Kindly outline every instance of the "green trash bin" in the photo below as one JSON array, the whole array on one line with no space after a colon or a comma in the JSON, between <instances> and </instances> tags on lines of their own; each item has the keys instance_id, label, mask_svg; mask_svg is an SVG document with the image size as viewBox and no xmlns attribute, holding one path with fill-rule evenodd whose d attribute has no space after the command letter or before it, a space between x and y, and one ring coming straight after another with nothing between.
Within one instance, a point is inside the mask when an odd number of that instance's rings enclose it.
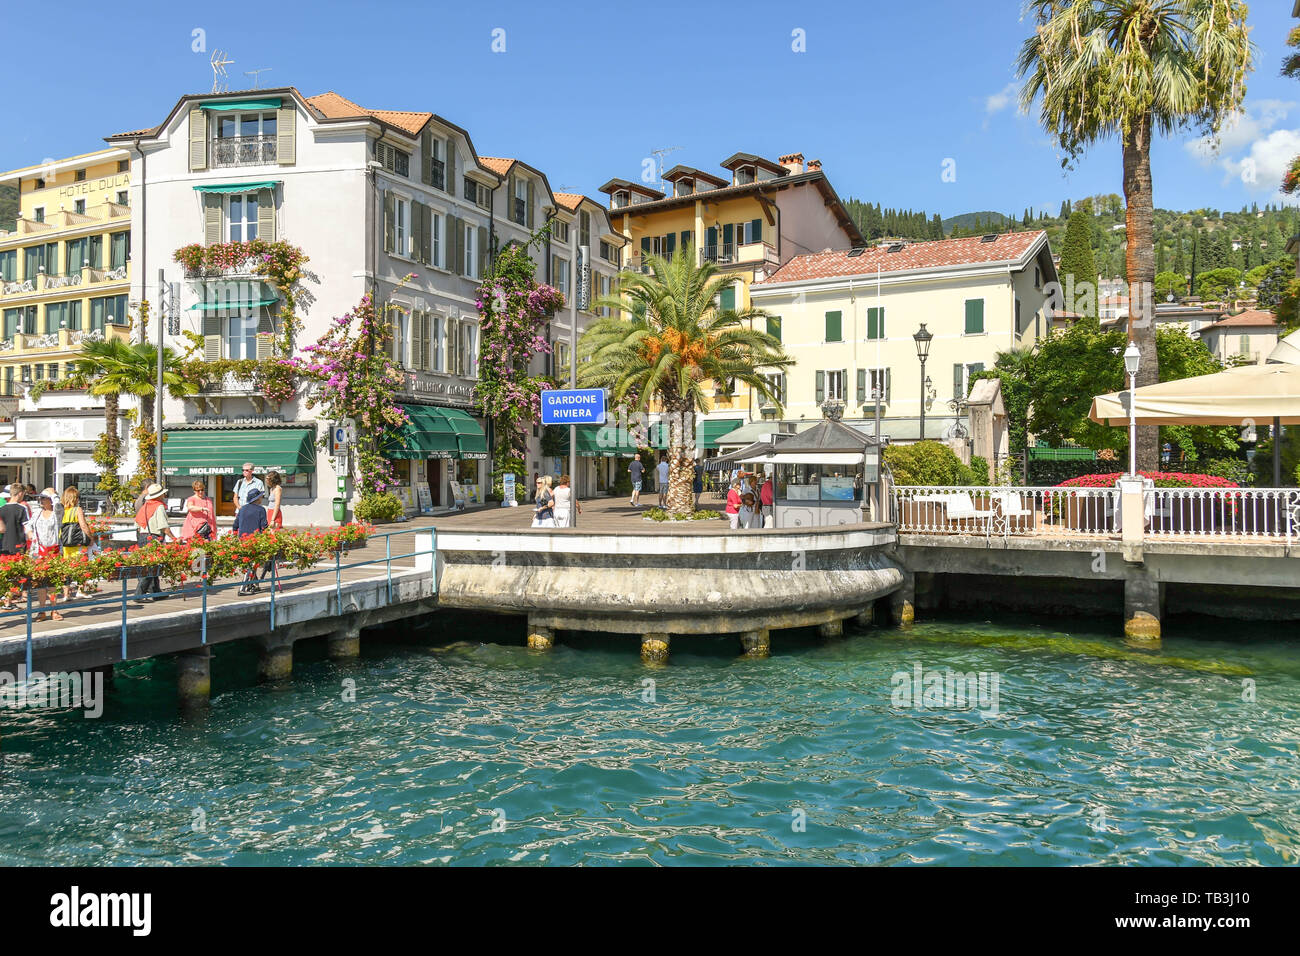
<instances>
[{"instance_id":1,"label":"green trash bin","mask_svg":"<svg viewBox=\"0 0 1300 956\"><path fill-rule=\"evenodd\" d=\"M346 503L344 498L336 496L333 500L333 514L334 520L341 523L345 521L346 517Z\"/></svg>"}]
</instances>

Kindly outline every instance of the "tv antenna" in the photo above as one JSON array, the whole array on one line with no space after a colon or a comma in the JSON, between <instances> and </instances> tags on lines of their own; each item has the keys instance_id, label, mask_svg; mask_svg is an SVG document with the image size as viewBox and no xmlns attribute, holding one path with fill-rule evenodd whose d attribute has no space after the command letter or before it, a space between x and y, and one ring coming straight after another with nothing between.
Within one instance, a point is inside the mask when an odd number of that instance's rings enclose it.
<instances>
[{"instance_id":1,"label":"tv antenna","mask_svg":"<svg viewBox=\"0 0 1300 956\"><path fill-rule=\"evenodd\" d=\"M235 62L227 57L227 52L215 49L209 62L213 71L213 78L212 93L228 91L229 86L227 67Z\"/></svg>"},{"instance_id":2,"label":"tv antenna","mask_svg":"<svg viewBox=\"0 0 1300 956\"><path fill-rule=\"evenodd\" d=\"M258 89L259 87L260 73L270 71L274 68L261 68L249 71L244 71L244 75L252 76L253 80L253 84L252 89Z\"/></svg>"},{"instance_id":3,"label":"tv antenna","mask_svg":"<svg viewBox=\"0 0 1300 956\"><path fill-rule=\"evenodd\" d=\"M674 146L650 150L658 158L658 167L660 191L665 191L665 183L663 179L664 166L663 157L667 154L684 148L680 146Z\"/></svg>"}]
</instances>

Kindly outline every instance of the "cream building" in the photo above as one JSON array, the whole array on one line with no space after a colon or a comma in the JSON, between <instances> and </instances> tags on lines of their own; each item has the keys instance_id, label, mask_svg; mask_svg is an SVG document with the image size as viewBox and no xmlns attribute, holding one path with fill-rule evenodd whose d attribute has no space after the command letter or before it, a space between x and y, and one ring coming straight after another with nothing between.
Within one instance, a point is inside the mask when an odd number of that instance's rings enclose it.
<instances>
[{"instance_id":1,"label":"cream building","mask_svg":"<svg viewBox=\"0 0 1300 956\"><path fill-rule=\"evenodd\" d=\"M1199 339L1219 361L1226 365L1241 364L1264 364L1278 341L1278 327L1276 318L1272 312L1261 310L1247 310L1235 315L1226 316L1211 324L1202 326L1197 333Z\"/></svg>"},{"instance_id":2,"label":"cream building","mask_svg":"<svg viewBox=\"0 0 1300 956\"><path fill-rule=\"evenodd\" d=\"M822 402L835 399L845 403L844 420L874 420L873 388L882 392L882 433L894 441L914 441L921 437L922 379L915 335L923 324L930 336L924 397L927 439L959 435L973 374L992 366L1000 351L1031 346L1051 329L1048 285L1058 281L1045 232L1033 231L926 242L902 243L795 257L766 278L749 287L753 304L769 313L768 328L796 361L783 380L784 420L820 420Z\"/></svg>"}]
</instances>

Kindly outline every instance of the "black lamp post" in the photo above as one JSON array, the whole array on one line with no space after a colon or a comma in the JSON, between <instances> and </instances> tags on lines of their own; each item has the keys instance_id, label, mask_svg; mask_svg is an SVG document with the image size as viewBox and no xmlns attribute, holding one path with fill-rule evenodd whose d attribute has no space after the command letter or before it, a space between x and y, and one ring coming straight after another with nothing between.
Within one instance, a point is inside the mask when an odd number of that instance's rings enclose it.
<instances>
[{"instance_id":1,"label":"black lamp post","mask_svg":"<svg viewBox=\"0 0 1300 956\"><path fill-rule=\"evenodd\" d=\"M925 323L921 323L919 329L913 336L921 369L920 377L921 381L920 428L919 440L925 440L925 419L926 381L925 366L931 342L933 335L926 330Z\"/></svg>"}]
</instances>

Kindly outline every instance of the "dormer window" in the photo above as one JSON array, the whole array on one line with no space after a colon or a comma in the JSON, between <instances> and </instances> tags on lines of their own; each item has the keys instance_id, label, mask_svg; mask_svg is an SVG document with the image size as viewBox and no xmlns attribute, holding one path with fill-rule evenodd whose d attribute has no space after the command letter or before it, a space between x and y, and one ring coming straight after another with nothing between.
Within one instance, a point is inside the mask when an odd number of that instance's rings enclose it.
<instances>
[{"instance_id":1,"label":"dormer window","mask_svg":"<svg viewBox=\"0 0 1300 956\"><path fill-rule=\"evenodd\" d=\"M752 183L756 181L756 172L754 166L739 166L736 171L736 185L742 185Z\"/></svg>"},{"instance_id":2,"label":"dormer window","mask_svg":"<svg viewBox=\"0 0 1300 956\"><path fill-rule=\"evenodd\" d=\"M527 183L524 179L520 178L515 180L515 195L513 201L512 220L521 225L526 224L527 212L527 198L528 194Z\"/></svg>"},{"instance_id":3,"label":"dormer window","mask_svg":"<svg viewBox=\"0 0 1300 956\"><path fill-rule=\"evenodd\" d=\"M613 208L620 208L629 205L629 192L625 190L620 190L613 193Z\"/></svg>"},{"instance_id":4,"label":"dormer window","mask_svg":"<svg viewBox=\"0 0 1300 956\"><path fill-rule=\"evenodd\" d=\"M694 191L694 184L692 179L686 178L677 180L675 184L674 193L675 196L683 196L692 194Z\"/></svg>"}]
</instances>

